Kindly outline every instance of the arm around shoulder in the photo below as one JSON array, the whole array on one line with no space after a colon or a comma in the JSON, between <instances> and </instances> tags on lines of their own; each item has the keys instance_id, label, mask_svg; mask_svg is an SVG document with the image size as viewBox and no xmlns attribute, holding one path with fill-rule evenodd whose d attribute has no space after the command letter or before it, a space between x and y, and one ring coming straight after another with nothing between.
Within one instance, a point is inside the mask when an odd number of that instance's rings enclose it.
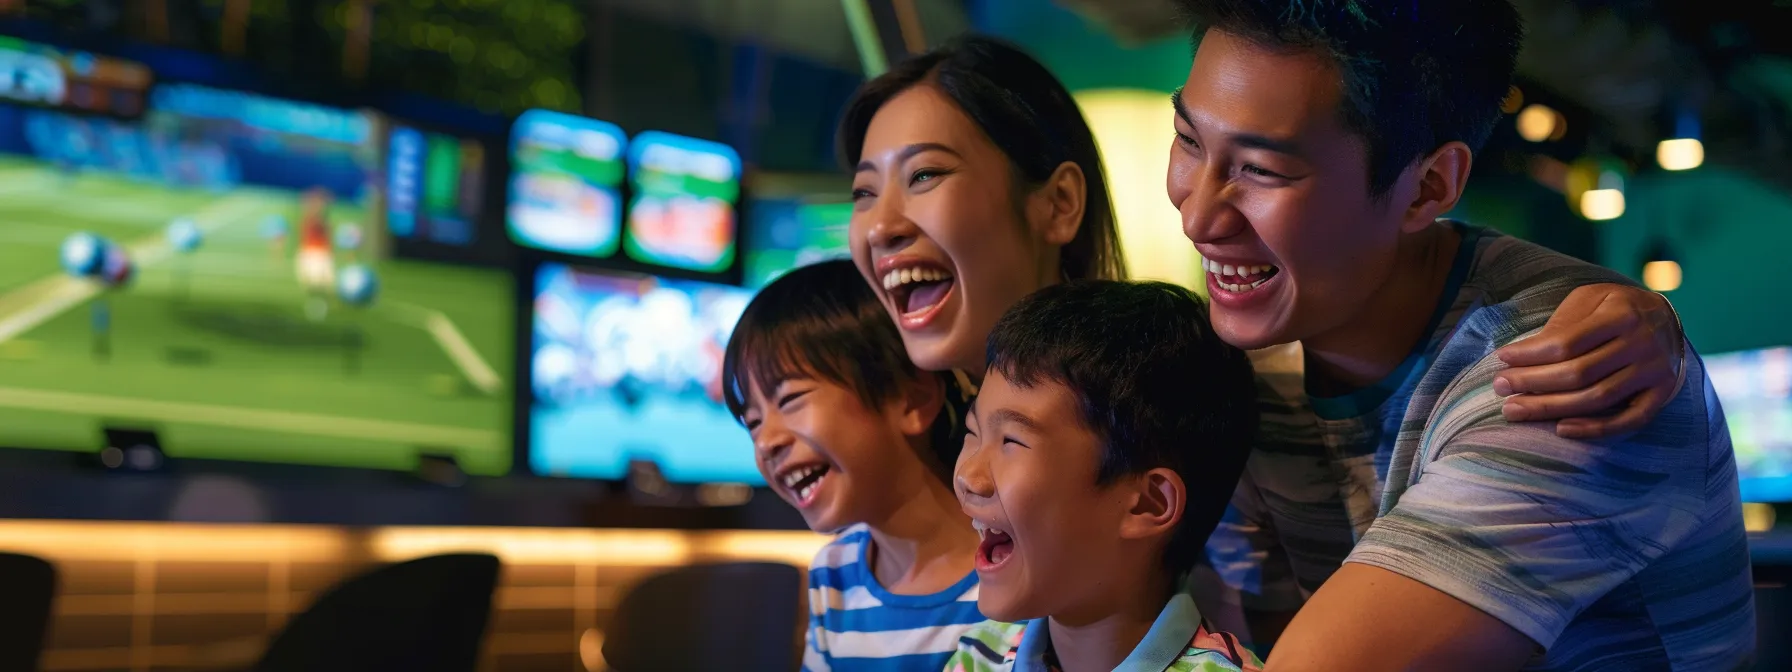
<instances>
[{"instance_id":1,"label":"arm around shoulder","mask_svg":"<svg viewBox=\"0 0 1792 672\"><path fill-rule=\"evenodd\" d=\"M1391 502L1358 543L1343 568L1321 587L1291 624L1272 653L1269 670L1378 669L1512 670L1552 645L1578 614L1694 533L1705 513L1708 446L1688 444L1698 423L1678 427L1665 418L1621 444L1562 439L1548 423L1509 424L1500 416L1498 399L1485 384L1452 394L1427 425L1407 481L1387 483Z\"/></svg>"}]
</instances>

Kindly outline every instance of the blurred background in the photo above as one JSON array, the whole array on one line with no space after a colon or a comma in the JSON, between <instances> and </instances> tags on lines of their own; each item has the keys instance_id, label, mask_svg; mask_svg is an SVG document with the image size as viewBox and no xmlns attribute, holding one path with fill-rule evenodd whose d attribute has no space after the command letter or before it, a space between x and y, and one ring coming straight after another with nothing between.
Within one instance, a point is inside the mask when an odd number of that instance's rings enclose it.
<instances>
[{"instance_id":1,"label":"blurred background","mask_svg":"<svg viewBox=\"0 0 1792 672\"><path fill-rule=\"evenodd\" d=\"M56 587L1 622L0 669L26 659L47 670L267 669L343 634L318 626L385 602L424 598L404 577L474 587L442 608L479 670L629 670L631 601L677 602L681 585L742 586L727 608L694 603L691 614L771 613L762 626L794 643L802 565L823 542L758 481L746 435L719 402L719 351L753 290L791 267L845 254L848 179L836 164L833 127L855 86L901 59L971 30L1007 37L1040 58L1074 91L1100 142L1133 275L1205 287L1162 188L1172 119L1164 98L1187 74L1189 45L1167 0L0 0L0 517L0 550L48 561L0 572L8 596ZM1792 0L1517 0L1530 30L1506 112L1456 215L1627 273L1673 300L1722 397L1739 459L1766 633L1783 632L1792 544L1778 520L1792 494L1792 264ZM445 552L493 554L503 565L408 563ZM742 573L703 574L721 562Z\"/></svg>"}]
</instances>

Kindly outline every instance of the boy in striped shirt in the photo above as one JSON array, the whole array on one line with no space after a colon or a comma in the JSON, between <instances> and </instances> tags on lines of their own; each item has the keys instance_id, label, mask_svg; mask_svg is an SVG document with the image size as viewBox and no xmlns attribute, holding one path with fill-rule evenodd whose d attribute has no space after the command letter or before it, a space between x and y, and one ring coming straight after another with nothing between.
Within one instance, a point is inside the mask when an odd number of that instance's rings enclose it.
<instances>
[{"instance_id":1,"label":"boy in striped shirt","mask_svg":"<svg viewBox=\"0 0 1792 672\"><path fill-rule=\"evenodd\" d=\"M758 464L770 487L800 512L813 530L838 532L837 538L817 553L809 573L810 619L803 662L805 672L939 670L967 628L982 621L972 557L979 541L948 485L959 446L955 391L941 376L920 371L909 360L895 325L849 259L798 268L765 286L744 311L724 355L724 400L752 434Z\"/></svg>"},{"instance_id":2,"label":"boy in striped shirt","mask_svg":"<svg viewBox=\"0 0 1792 672\"><path fill-rule=\"evenodd\" d=\"M1191 597L1178 590L1224 511L1243 468L1256 427L1253 374L1248 357L1216 336L1201 300L1186 289L1162 283L1087 281L1049 287L1022 300L1000 319L988 341L990 368L965 423L968 435L955 472L956 494L982 538L976 556L980 610L991 619L963 636L946 672L1047 671L1208 672L1258 670L1259 661L1230 635L1210 630Z\"/></svg>"}]
</instances>

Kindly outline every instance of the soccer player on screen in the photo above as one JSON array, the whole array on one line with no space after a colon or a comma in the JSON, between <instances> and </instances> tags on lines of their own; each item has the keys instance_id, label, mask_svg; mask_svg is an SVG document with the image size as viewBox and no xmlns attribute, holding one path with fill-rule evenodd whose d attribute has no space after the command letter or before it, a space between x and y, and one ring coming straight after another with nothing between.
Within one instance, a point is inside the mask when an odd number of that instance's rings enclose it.
<instances>
[{"instance_id":1,"label":"soccer player on screen","mask_svg":"<svg viewBox=\"0 0 1792 672\"><path fill-rule=\"evenodd\" d=\"M328 297L334 287L334 258L327 214L330 201L330 194L324 188L313 188L302 195L299 243L296 260L297 279L308 296L306 312L314 320L322 319L328 310Z\"/></svg>"}]
</instances>

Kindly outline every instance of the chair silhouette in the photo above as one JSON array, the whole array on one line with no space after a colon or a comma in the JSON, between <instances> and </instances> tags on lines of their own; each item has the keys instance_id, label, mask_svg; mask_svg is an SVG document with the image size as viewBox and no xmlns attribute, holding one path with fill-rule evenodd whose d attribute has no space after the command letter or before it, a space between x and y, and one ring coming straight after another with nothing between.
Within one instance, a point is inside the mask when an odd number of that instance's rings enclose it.
<instances>
[{"instance_id":1,"label":"chair silhouette","mask_svg":"<svg viewBox=\"0 0 1792 672\"><path fill-rule=\"evenodd\" d=\"M57 572L52 564L38 557L7 553L0 553L0 600L0 670L37 671L50 620L57 584Z\"/></svg>"},{"instance_id":2,"label":"chair silhouette","mask_svg":"<svg viewBox=\"0 0 1792 672\"><path fill-rule=\"evenodd\" d=\"M1792 644L1784 639L1785 633L1792 632L1792 565L1778 565L1758 564L1753 567L1757 616L1757 649L1754 670L1792 670Z\"/></svg>"},{"instance_id":3,"label":"chair silhouette","mask_svg":"<svg viewBox=\"0 0 1792 672\"><path fill-rule=\"evenodd\" d=\"M730 563L686 566L652 576L629 591L618 606L604 640L602 653L610 669L619 672L681 672L719 669L768 670L796 670L798 662L798 636L804 573L794 566L777 563Z\"/></svg>"},{"instance_id":4,"label":"chair silhouette","mask_svg":"<svg viewBox=\"0 0 1792 672\"><path fill-rule=\"evenodd\" d=\"M474 672L501 565L496 557L483 554L452 554L422 558L378 568L336 586L295 618L272 641L254 670L258 672L388 672L398 670L428 670L434 672Z\"/></svg>"}]
</instances>

